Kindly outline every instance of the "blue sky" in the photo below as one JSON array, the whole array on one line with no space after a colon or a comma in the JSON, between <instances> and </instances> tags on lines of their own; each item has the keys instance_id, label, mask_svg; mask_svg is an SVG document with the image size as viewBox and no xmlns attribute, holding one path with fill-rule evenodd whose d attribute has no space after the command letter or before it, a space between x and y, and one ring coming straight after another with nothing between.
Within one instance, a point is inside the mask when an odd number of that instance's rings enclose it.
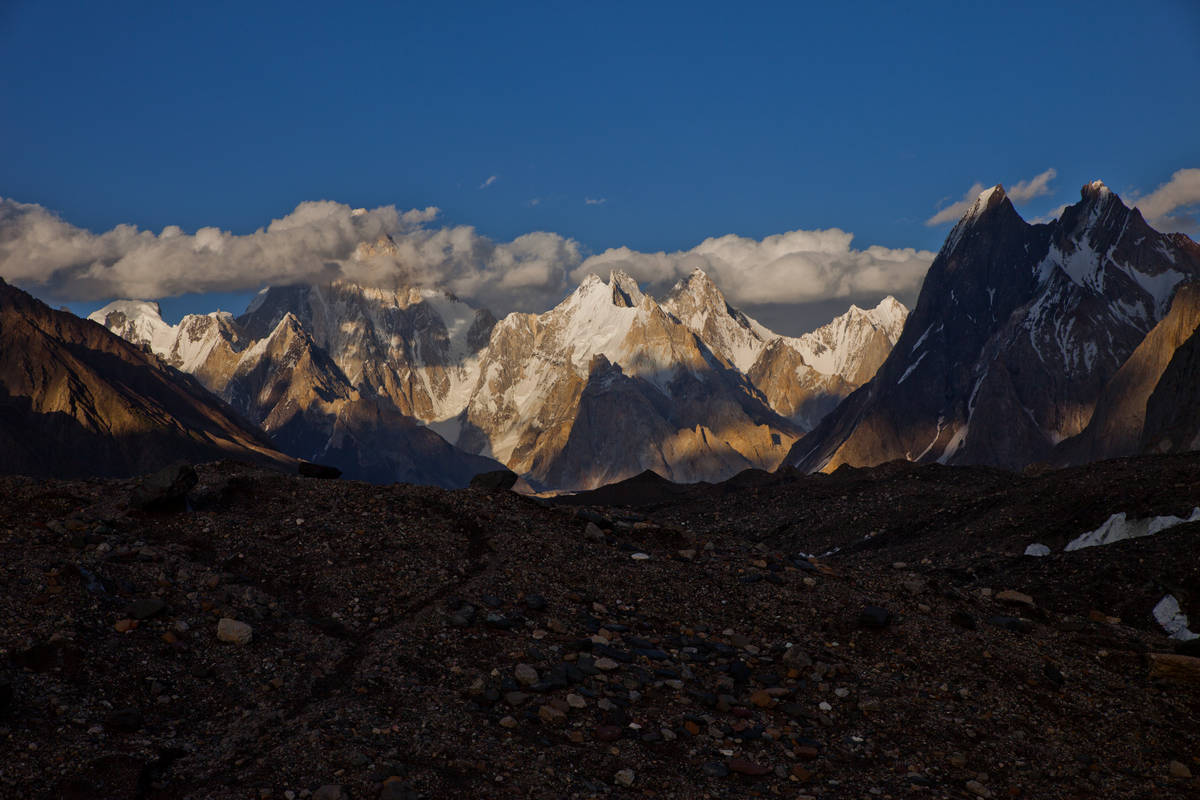
<instances>
[{"instance_id":1,"label":"blue sky","mask_svg":"<svg viewBox=\"0 0 1200 800\"><path fill-rule=\"evenodd\" d=\"M733 233L753 240L790 231L835 228L854 233L853 245L937 251L949 226L924 223L976 183L1013 185L1054 169L1048 190L1019 207L1031 219L1077 198L1079 185L1098 176L1128 200L1165 184L1180 169L1200 167L1200 5L1190 0L973 3L942 2L603 4L383 4L378 8L349 8L327 3L8 3L0 6L0 147L0 196L49 209L65 221L98 234L124 222L156 232L169 225L250 233L308 201L327 199L357 207L440 208L436 225L467 225L498 243L531 231L550 231L578 242L582 256L624 246L640 251L687 250L707 237Z\"/></svg>"}]
</instances>

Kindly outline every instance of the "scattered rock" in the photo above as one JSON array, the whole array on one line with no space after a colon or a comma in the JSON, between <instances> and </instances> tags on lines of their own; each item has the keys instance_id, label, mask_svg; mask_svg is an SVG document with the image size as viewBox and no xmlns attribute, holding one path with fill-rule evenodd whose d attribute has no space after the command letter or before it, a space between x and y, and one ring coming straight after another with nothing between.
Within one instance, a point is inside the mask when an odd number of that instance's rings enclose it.
<instances>
[{"instance_id":1,"label":"scattered rock","mask_svg":"<svg viewBox=\"0 0 1200 800\"><path fill-rule=\"evenodd\" d=\"M112 711L104 719L104 727L111 731L129 733L135 732L143 726L143 718L140 710L135 707L128 707Z\"/></svg>"},{"instance_id":2,"label":"scattered rock","mask_svg":"<svg viewBox=\"0 0 1200 800\"><path fill-rule=\"evenodd\" d=\"M722 778L730 775L730 770L728 766L722 762L716 761L703 763L701 770L705 776Z\"/></svg>"},{"instance_id":3,"label":"scattered rock","mask_svg":"<svg viewBox=\"0 0 1200 800\"><path fill-rule=\"evenodd\" d=\"M329 784L322 786L312 793L311 800L349 800L345 791L342 786Z\"/></svg>"},{"instance_id":4,"label":"scattered rock","mask_svg":"<svg viewBox=\"0 0 1200 800\"><path fill-rule=\"evenodd\" d=\"M1175 654L1155 653L1150 653L1150 677L1168 680L1183 683L1195 684L1200 683L1200 658Z\"/></svg>"},{"instance_id":5,"label":"scattered rock","mask_svg":"<svg viewBox=\"0 0 1200 800\"><path fill-rule=\"evenodd\" d=\"M771 768L767 766L756 763L744 758L736 757L729 760L727 763L729 770L739 774L751 776L760 776L765 775L771 772Z\"/></svg>"},{"instance_id":6,"label":"scattered rock","mask_svg":"<svg viewBox=\"0 0 1200 800\"><path fill-rule=\"evenodd\" d=\"M298 465L298 474L305 477L320 479L337 479L341 477L342 471L338 468L333 466L309 462L305 461L301 461Z\"/></svg>"},{"instance_id":7,"label":"scattered rock","mask_svg":"<svg viewBox=\"0 0 1200 800\"><path fill-rule=\"evenodd\" d=\"M138 620L145 620L157 615L166 609L167 605L164 601L158 598L145 598L134 601L130 606L127 612L128 616Z\"/></svg>"},{"instance_id":8,"label":"scattered rock","mask_svg":"<svg viewBox=\"0 0 1200 800\"><path fill-rule=\"evenodd\" d=\"M602 529L598 527L595 523L589 521L586 525L583 533L584 539L590 542L601 543L605 542L605 535Z\"/></svg>"},{"instance_id":9,"label":"scattered rock","mask_svg":"<svg viewBox=\"0 0 1200 800\"><path fill-rule=\"evenodd\" d=\"M965 783L965 788L972 793L986 799L994 797L993 793L977 780L970 780Z\"/></svg>"},{"instance_id":10,"label":"scattered rock","mask_svg":"<svg viewBox=\"0 0 1200 800\"><path fill-rule=\"evenodd\" d=\"M502 727L509 729L516 728L518 725L518 721L510 715L506 715L500 719L498 724Z\"/></svg>"},{"instance_id":11,"label":"scattered rock","mask_svg":"<svg viewBox=\"0 0 1200 800\"><path fill-rule=\"evenodd\" d=\"M1172 778L1187 779L1192 778L1192 773L1189 767L1177 760L1172 760L1169 764L1169 773Z\"/></svg>"},{"instance_id":12,"label":"scattered rock","mask_svg":"<svg viewBox=\"0 0 1200 800\"><path fill-rule=\"evenodd\" d=\"M1021 606L1030 609L1036 608L1036 604L1031 596L1014 590L1005 590L995 594L995 600L1003 604Z\"/></svg>"},{"instance_id":13,"label":"scattered rock","mask_svg":"<svg viewBox=\"0 0 1200 800\"><path fill-rule=\"evenodd\" d=\"M538 682L539 678L537 670L529 664L518 664L514 669L514 676L518 683L524 686L530 686Z\"/></svg>"},{"instance_id":14,"label":"scattered rock","mask_svg":"<svg viewBox=\"0 0 1200 800\"><path fill-rule=\"evenodd\" d=\"M491 471L478 474L471 478L469 488L490 491L510 491L520 477L509 469Z\"/></svg>"},{"instance_id":15,"label":"scattered rock","mask_svg":"<svg viewBox=\"0 0 1200 800\"><path fill-rule=\"evenodd\" d=\"M132 508L145 511L170 512L180 512L186 510L186 495L198 482L198 477L193 467L188 464L180 462L167 467L146 477L131 493L129 503Z\"/></svg>"},{"instance_id":16,"label":"scattered rock","mask_svg":"<svg viewBox=\"0 0 1200 800\"><path fill-rule=\"evenodd\" d=\"M621 786L628 787L632 786L635 780L635 774L633 770L629 769L622 769L615 773L614 778L614 782Z\"/></svg>"},{"instance_id":17,"label":"scattered rock","mask_svg":"<svg viewBox=\"0 0 1200 800\"><path fill-rule=\"evenodd\" d=\"M228 642L240 645L248 644L252 640L253 631L252 627L246 623L228 618L221 618L218 624L217 636L220 641Z\"/></svg>"},{"instance_id":18,"label":"scattered rock","mask_svg":"<svg viewBox=\"0 0 1200 800\"><path fill-rule=\"evenodd\" d=\"M858 619L858 623L860 627L878 629L887 627L893 619L892 613L886 609L878 606L868 605L860 612Z\"/></svg>"},{"instance_id":19,"label":"scattered rock","mask_svg":"<svg viewBox=\"0 0 1200 800\"><path fill-rule=\"evenodd\" d=\"M541 706L538 711L538 715L542 722L548 725L557 726L565 724L567 717L566 713L562 711L550 704L546 704Z\"/></svg>"}]
</instances>

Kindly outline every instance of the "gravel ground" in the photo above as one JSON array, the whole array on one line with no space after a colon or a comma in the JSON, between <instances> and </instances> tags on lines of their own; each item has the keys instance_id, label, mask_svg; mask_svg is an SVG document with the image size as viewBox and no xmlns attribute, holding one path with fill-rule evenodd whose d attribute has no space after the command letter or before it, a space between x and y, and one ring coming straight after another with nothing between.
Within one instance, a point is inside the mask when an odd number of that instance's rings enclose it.
<instances>
[{"instance_id":1,"label":"gravel ground","mask_svg":"<svg viewBox=\"0 0 1200 800\"><path fill-rule=\"evenodd\" d=\"M201 465L188 511L151 513L130 507L136 482L0 480L0 796L103 798L777 797L864 798L1137 798L1198 796L1200 768L1200 682L1150 677L1151 654L1174 651L1147 608L1169 591L1200 621L1200 523L1104 548L1062 554L1062 544L1116 512L1181 513L1200 503L1200 456L1117 461L1082 469L1023 476L988 470L888 466L816 476L748 474L721 486L655 492L631 482L624 508L620 488L550 504L511 493L306 479L230 463ZM1035 540L1056 550L1041 560L1020 555Z\"/></svg>"}]
</instances>

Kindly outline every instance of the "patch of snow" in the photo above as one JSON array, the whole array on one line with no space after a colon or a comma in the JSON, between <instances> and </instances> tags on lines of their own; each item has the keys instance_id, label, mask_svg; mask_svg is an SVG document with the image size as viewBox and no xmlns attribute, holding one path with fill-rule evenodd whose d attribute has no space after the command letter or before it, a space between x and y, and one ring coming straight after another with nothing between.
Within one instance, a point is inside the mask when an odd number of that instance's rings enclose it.
<instances>
[{"instance_id":1,"label":"patch of snow","mask_svg":"<svg viewBox=\"0 0 1200 800\"><path fill-rule=\"evenodd\" d=\"M1051 552L1049 547L1040 543L1035 543L1028 545L1024 552L1024 556L1037 557L1043 557L1048 556Z\"/></svg>"},{"instance_id":2,"label":"patch of snow","mask_svg":"<svg viewBox=\"0 0 1200 800\"><path fill-rule=\"evenodd\" d=\"M1170 594L1163 597L1154 608L1152 613L1155 619L1171 638L1178 641L1188 641L1200 638L1200 634L1190 631L1188 617L1182 610L1176 597Z\"/></svg>"},{"instance_id":3,"label":"patch of snow","mask_svg":"<svg viewBox=\"0 0 1200 800\"><path fill-rule=\"evenodd\" d=\"M904 382L911 374L928 354L928 351L921 354L914 363L910 365L902 375L897 382L898 385Z\"/></svg>"},{"instance_id":4,"label":"patch of snow","mask_svg":"<svg viewBox=\"0 0 1200 800\"><path fill-rule=\"evenodd\" d=\"M1153 535L1181 524L1200 521L1200 507L1196 507L1189 517L1162 516L1128 520L1124 511L1113 515L1097 529L1083 534L1067 544L1064 550L1068 552L1095 546L1106 545L1125 540Z\"/></svg>"}]
</instances>

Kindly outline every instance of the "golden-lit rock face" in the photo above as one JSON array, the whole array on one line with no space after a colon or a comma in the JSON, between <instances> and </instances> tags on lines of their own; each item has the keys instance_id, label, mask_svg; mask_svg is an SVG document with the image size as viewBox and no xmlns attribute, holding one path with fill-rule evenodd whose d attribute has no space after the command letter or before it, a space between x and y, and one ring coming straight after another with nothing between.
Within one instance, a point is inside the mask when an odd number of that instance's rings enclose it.
<instances>
[{"instance_id":1,"label":"golden-lit rock face","mask_svg":"<svg viewBox=\"0 0 1200 800\"><path fill-rule=\"evenodd\" d=\"M590 488L651 469L675 481L715 480L750 467L774 469L798 434L795 426L772 411L760 393L725 360L716 356L700 338L650 297L641 293L630 277L618 272L607 283L592 275L559 306L542 315L513 314L497 325L482 363L479 387L467 408L460 445L475 451L489 453L538 484L556 488Z\"/></svg>"},{"instance_id":2,"label":"golden-lit rock face","mask_svg":"<svg viewBox=\"0 0 1200 800\"><path fill-rule=\"evenodd\" d=\"M258 432L231 413L230 409L193 379L175 371L150 354L91 323L51 308L0 281L0 398L4 418L0 428L4 471L38 475L127 475L150 471L178 459L209 460L228 457L283 465L291 462Z\"/></svg>"},{"instance_id":3,"label":"golden-lit rock face","mask_svg":"<svg viewBox=\"0 0 1200 800\"><path fill-rule=\"evenodd\" d=\"M396 423L411 441L419 435L413 421L428 423L468 454L497 459L542 488L587 488L652 469L677 481L718 480L746 468L774 469L798 435L858 385L850 381L874 370L899 332L906 310L890 297L870 312L854 308L823 328L799 338L780 337L734 309L704 273L696 271L660 303L642 292L632 277L616 271L605 281L593 275L557 307L541 315L512 313L501 322L443 292L406 287L387 290L340 282L319 286L274 287L264 291L238 320L222 313L188 317L176 327L164 323L155 304L119 300L92 318L198 377L251 419L259 422L289 451L317 461L335 451L353 469L371 460L361 450L396 445L385 433L386 424ZM388 256L388 241L360 246L361 259Z\"/></svg>"}]
</instances>

